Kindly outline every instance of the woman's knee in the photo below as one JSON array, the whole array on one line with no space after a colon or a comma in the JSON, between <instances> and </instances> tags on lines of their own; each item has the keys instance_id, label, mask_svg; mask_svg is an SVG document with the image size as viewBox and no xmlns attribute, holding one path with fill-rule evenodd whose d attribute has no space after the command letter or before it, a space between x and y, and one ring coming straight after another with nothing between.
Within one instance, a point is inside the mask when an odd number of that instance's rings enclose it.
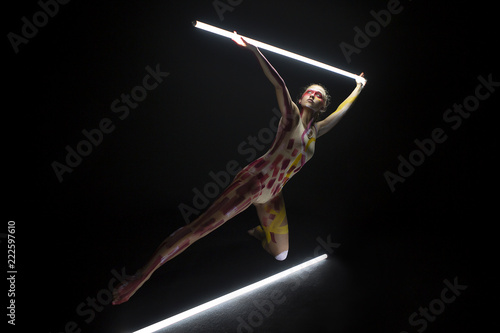
<instances>
[{"instance_id":1,"label":"woman's knee","mask_svg":"<svg viewBox=\"0 0 500 333\"><path fill-rule=\"evenodd\" d=\"M275 255L275 259L279 261L282 261L286 259L288 254L288 250L286 250L279 253L280 254Z\"/></svg>"},{"instance_id":2,"label":"woman's knee","mask_svg":"<svg viewBox=\"0 0 500 333\"><path fill-rule=\"evenodd\" d=\"M288 241L283 241L279 243L268 243L266 247L268 252L273 256L276 260L281 261L285 260L287 257L289 248L288 245Z\"/></svg>"}]
</instances>

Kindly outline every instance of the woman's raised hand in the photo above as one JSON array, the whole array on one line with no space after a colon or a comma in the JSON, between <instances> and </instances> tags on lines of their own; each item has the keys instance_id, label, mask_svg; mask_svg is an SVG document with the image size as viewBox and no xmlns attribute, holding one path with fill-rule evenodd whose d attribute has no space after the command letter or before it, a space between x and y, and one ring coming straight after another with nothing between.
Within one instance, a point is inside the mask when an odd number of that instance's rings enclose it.
<instances>
[{"instance_id":1,"label":"woman's raised hand","mask_svg":"<svg viewBox=\"0 0 500 333\"><path fill-rule=\"evenodd\" d=\"M364 78L364 74L363 72L358 76L361 78L357 78L355 79L357 84L359 85L360 84L362 88L366 85L367 80Z\"/></svg>"},{"instance_id":2,"label":"woman's raised hand","mask_svg":"<svg viewBox=\"0 0 500 333\"><path fill-rule=\"evenodd\" d=\"M234 30L234 35L232 39L234 42L243 47L247 48L252 51L256 51L258 49L253 45L251 44L246 42L243 37L239 36Z\"/></svg>"}]
</instances>

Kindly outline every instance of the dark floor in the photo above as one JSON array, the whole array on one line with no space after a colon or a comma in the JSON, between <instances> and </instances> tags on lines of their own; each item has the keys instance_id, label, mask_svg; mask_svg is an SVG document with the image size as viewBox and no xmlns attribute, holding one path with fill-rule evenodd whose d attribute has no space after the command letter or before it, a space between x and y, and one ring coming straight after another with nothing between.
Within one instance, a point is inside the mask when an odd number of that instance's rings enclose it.
<instances>
[{"instance_id":1,"label":"dark floor","mask_svg":"<svg viewBox=\"0 0 500 333\"><path fill-rule=\"evenodd\" d=\"M244 234L243 224L251 219L251 214L243 214L238 221L219 230L193 246L181 256L159 270L130 301L116 307L107 303L107 285L113 274L96 273L99 279L88 270L62 284L69 288L56 295L51 292L51 304L69 303L57 316L49 317L52 327L63 328L66 321L75 321L82 332L132 332L301 263L319 254L328 253L329 257L317 265L258 290L171 326L161 332L302 332L309 329L318 332L422 332L468 332L492 322L493 309L490 298L494 283L490 266L494 263L486 261L493 252L493 243L488 241L491 237L473 230L470 217L465 216L463 221L457 218L453 224L445 224L437 217L409 217L385 216L384 221L359 222L361 226L355 231L335 235L315 221L303 217L294 219L290 256L283 262L277 262L264 252L255 240ZM100 311L92 311L88 296L104 303ZM443 291L449 284L457 286L455 291ZM63 277L51 270L50 275ZM75 309L80 303L81 313Z\"/></svg>"}]
</instances>

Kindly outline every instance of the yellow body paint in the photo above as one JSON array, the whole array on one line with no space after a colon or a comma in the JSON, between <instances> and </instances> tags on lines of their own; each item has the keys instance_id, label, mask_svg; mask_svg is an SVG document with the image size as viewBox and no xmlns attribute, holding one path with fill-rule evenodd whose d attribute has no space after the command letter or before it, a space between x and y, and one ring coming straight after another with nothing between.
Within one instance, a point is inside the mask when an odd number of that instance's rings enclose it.
<instances>
[{"instance_id":1,"label":"yellow body paint","mask_svg":"<svg viewBox=\"0 0 500 333\"><path fill-rule=\"evenodd\" d=\"M269 243L271 242L271 233L278 234L288 234L288 225L282 226L281 225L284 220L286 216L286 212L284 208L278 212L273 209L270 209L269 213L275 215L274 219L273 220L268 227L264 227L264 231L266 238L266 242Z\"/></svg>"},{"instance_id":2,"label":"yellow body paint","mask_svg":"<svg viewBox=\"0 0 500 333\"><path fill-rule=\"evenodd\" d=\"M345 101L340 104L336 111L340 110L347 104L352 104L357 97L358 96L354 96L354 97L347 98Z\"/></svg>"},{"instance_id":3,"label":"yellow body paint","mask_svg":"<svg viewBox=\"0 0 500 333\"><path fill-rule=\"evenodd\" d=\"M301 153L300 152L290 166L288 171L284 178L283 185L284 186L290 177L297 164L301 161L303 154ZM314 138L310 138L306 145L305 150L306 151L311 143L317 140Z\"/></svg>"}]
</instances>

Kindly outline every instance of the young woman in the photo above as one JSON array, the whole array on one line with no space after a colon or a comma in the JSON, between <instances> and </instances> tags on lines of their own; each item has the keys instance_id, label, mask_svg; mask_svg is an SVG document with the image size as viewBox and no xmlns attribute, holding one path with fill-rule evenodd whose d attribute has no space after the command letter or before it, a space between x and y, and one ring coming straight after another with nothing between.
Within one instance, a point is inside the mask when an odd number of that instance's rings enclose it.
<instances>
[{"instance_id":1,"label":"young woman","mask_svg":"<svg viewBox=\"0 0 500 333\"><path fill-rule=\"evenodd\" d=\"M118 286L114 291L114 304L119 304L127 301L161 265L177 256L189 246L252 205L256 207L260 225L247 232L261 241L264 249L278 260L284 260L287 256L289 247L288 224L282 192L283 187L293 175L295 175L314 154L316 139L331 130L345 114L364 87L366 80L357 80L357 86L337 110L321 121L317 121L319 115L324 112L329 103L330 97L326 89L317 83L306 88L298 102L300 109L292 100L284 81L256 47L247 43L240 37L235 37L235 41L255 54L266 76L275 88L279 107L282 114L275 139L269 151L240 171L231 183L214 203L201 215L191 223L177 230L163 241L147 264L137 272L134 276Z\"/></svg>"}]
</instances>

